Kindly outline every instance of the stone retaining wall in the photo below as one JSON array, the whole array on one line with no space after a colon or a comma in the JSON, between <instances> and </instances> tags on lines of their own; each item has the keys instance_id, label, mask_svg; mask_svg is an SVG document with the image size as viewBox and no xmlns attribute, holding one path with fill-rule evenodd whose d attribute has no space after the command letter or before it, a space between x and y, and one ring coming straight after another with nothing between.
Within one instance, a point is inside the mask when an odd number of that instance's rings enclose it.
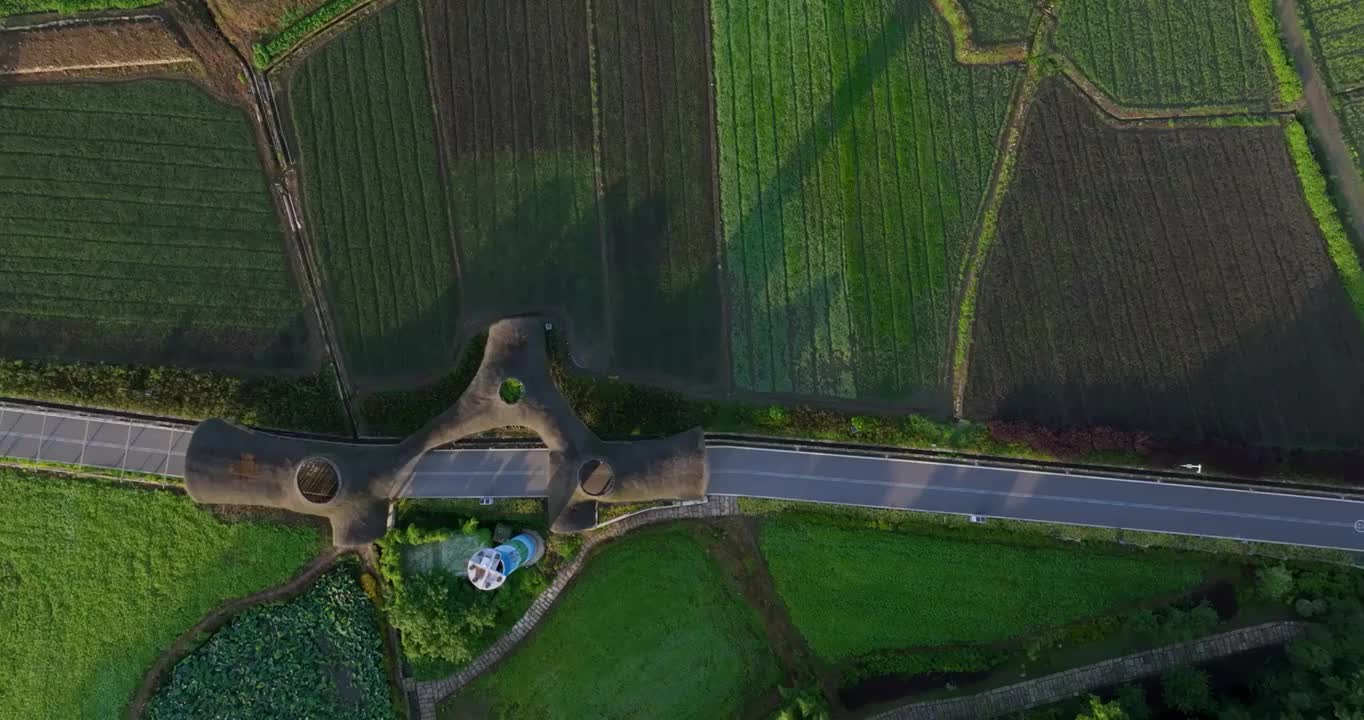
<instances>
[{"instance_id":1,"label":"stone retaining wall","mask_svg":"<svg viewBox=\"0 0 1364 720\"><path fill-rule=\"evenodd\" d=\"M1134 681L1183 665L1199 663L1253 649L1281 644L1300 636L1308 624L1296 622L1273 622L1227 632L1192 641L1125 656L964 697L905 705L875 716L872 720L972 720L999 716L1065 700L1088 690Z\"/></svg>"}]
</instances>

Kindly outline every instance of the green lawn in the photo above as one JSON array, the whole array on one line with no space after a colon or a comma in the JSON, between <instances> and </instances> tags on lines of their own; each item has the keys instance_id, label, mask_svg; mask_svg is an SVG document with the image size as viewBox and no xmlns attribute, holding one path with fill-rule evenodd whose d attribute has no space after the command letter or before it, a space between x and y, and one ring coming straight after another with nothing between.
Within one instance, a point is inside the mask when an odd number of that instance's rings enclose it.
<instances>
[{"instance_id":1,"label":"green lawn","mask_svg":"<svg viewBox=\"0 0 1364 720\"><path fill-rule=\"evenodd\" d=\"M389 697L377 611L359 583L354 562L348 562L319 578L304 594L286 602L252 608L241 613L192 654L178 663L147 707L146 720L178 720L213 717L230 707L234 716L256 720L295 720L306 717L387 720L394 717Z\"/></svg>"},{"instance_id":2,"label":"green lawn","mask_svg":"<svg viewBox=\"0 0 1364 720\"><path fill-rule=\"evenodd\" d=\"M311 238L321 259L322 273L349 371L362 382L391 380L443 371L451 363L456 327L455 273L449 226L438 165L433 120L422 48L419 8L415 0L406 0L379 13L306 57L290 87L291 114L301 146L302 180Z\"/></svg>"},{"instance_id":3,"label":"green lawn","mask_svg":"<svg viewBox=\"0 0 1364 720\"><path fill-rule=\"evenodd\" d=\"M0 89L0 305L0 331L7 356L288 370L315 369L303 300L293 278L285 243L258 153L257 140L242 109L223 104L188 82L158 80L111 84L21 85Z\"/></svg>"},{"instance_id":4,"label":"green lawn","mask_svg":"<svg viewBox=\"0 0 1364 720\"><path fill-rule=\"evenodd\" d=\"M486 705L494 718L603 718L646 717L708 720L738 716L749 700L774 686L780 675L754 611L747 607L698 544L683 529L643 533L616 543L591 560L580 578L542 622L531 639L491 674L485 675L443 708L443 717L457 717L458 709Z\"/></svg>"},{"instance_id":5,"label":"green lawn","mask_svg":"<svg viewBox=\"0 0 1364 720\"><path fill-rule=\"evenodd\" d=\"M955 64L945 26L927 2L900 3L892 13L880 2L820 0L718 0L712 4L723 238L732 327L733 379L740 389L896 401L910 401L918 391L939 389L945 376L951 306L968 236L989 181L1001 129L1018 70L1016 66L966 68Z\"/></svg>"},{"instance_id":6,"label":"green lawn","mask_svg":"<svg viewBox=\"0 0 1364 720\"><path fill-rule=\"evenodd\" d=\"M55 11L67 14L88 11L93 11L118 8L125 9L139 8L158 4L159 0L0 0L0 16L5 16L31 13Z\"/></svg>"},{"instance_id":7,"label":"green lawn","mask_svg":"<svg viewBox=\"0 0 1364 720\"><path fill-rule=\"evenodd\" d=\"M136 490L0 469L0 486L5 524L0 532L0 651L7 669L0 677L0 697L7 718L110 718L119 717L144 672L173 639L221 602L283 582L321 548L320 538L312 530L248 523L224 524L185 497L165 492Z\"/></svg>"},{"instance_id":8,"label":"green lawn","mask_svg":"<svg viewBox=\"0 0 1364 720\"><path fill-rule=\"evenodd\" d=\"M1162 107L1185 105L1237 104L1278 99L1278 89L1248 0L1149 0L1141 2L1118 0L1065 0L1059 7L1060 25L1055 37L1057 48L1077 64L1093 83L1121 104Z\"/></svg>"},{"instance_id":9,"label":"green lawn","mask_svg":"<svg viewBox=\"0 0 1364 720\"><path fill-rule=\"evenodd\" d=\"M793 621L815 653L828 662L844 662L875 651L999 641L1089 617L1120 604L1183 591L1198 583L1206 571L1205 564L1162 557L1111 555L1092 548L1065 549L1015 546L775 520L764 521L760 538L777 590L789 609Z\"/></svg>"}]
</instances>

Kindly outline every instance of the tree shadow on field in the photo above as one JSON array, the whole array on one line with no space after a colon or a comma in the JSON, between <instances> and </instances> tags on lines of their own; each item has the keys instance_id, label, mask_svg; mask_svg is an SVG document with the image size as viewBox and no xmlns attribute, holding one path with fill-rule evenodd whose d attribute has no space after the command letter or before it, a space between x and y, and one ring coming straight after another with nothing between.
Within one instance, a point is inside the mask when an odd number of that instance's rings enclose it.
<instances>
[{"instance_id":1,"label":"tree shadow on field","mask_svg":"<svg viewBox=\"0 0 1364 720\"><path fill-rule=\"evenodd\" d=\"M1351 467L1356 478L1364 469L1364 347L1364 327L1334 275L1303 297L1296 316L1285 322L1261 322L1234 329L1236 342L1215 353L1199 358L1193 350L1182 354L1190 369L1188 376L1166 375L1174 381L1156 388L1142 378L1142 367L1122 367L1129 375L1085 383L1083 370L1066 358L1084 358L1087 345L1117 343L1098 331L1064 349L1055 382L1012 382L1003 369L987 367L985 361L999 353L981 352L966 391L969 416L1037 422L1055 429L1102 426L1156 436L1154 450L1214 463L1221 469L1253 475L1269 472L1282 462L1327 462L1342 471ZM1151 355L1167 367L1181 362L1171 350L1187 340L1190 327L1173 317L1158 330L1153 346L1134 349ZM1164 419L1155 427L1153 417Z\"/></svg>"},{"instance_id":2,"label":"tree shadow on field","mask_svg":"<svg viewBox=\"0 0 1364 720\"><path fill-rule=\"evenodd\" d=\"M355 386L368 390L407 387L424 382L447 372L452 364L458 336L458 301L453 273L435 299L396 328L377 337L363 335L354 328L338 322L339 343L346 355L348 372Z\"/></svg>"},{"instance_id":3,"label":"tree shadow on field","mask_svg":"<svg viewBox=\"0 0 1364 720\"><path fill-rule=\"evenodd\" d=\"M673 263L673 242L689 242L670 231L670 220L685 209L673 204L667 192L653 192L631 205L626 181L619 181L605 192L603 212L607 241L606 253L612 294L609 311L613 314L612 371L649 381L695 383L713 387L723 383L727 369L724 364L718 273L713 258L713 244L706 247L706 257L686 258L681 283Z\"/></svg>"},{"instance_id":4,"label":"tree shadow on field","mask_svg":"<svg viewBox=\"0 0 1364 720\"><path fill-rule=\"evenodd\" d=\"M548 178L523 195L507 215L488 232L475 238L461 229L461 267L464 287L461 326L466 333L479 331L500 318L537 313L551 317L566 326L577 362L594 369L605 369L609 354L602 325L605 309L601 254L595 213L591 207L581 207L576 200L574 179L558 175Z\"/></svg>"},{"instance_id":5,"label":"tree shadow on field","mask_svg":"<svg viewBox=\"0 0 1364 720\"><path fill-rule=\"evenodd\" d=\"M747 378L735 377L742 390L798 396L819 396L903 403L949 413L949 397L938 388L924 393L897 379L894 368L882 367L870 353L869 339L852 337L848 351L841 350L829 339L819 340L821 323L827 324L833 296L841 290L826 283L838 284L844 273L842 258L829 260L839 266L819 287L803 290L787 289L785 304L770 301L749 310L750 315L767 315L761 322L769 331L766 353L761 347L735 348L735 366L748 368ZM844 73L829 102L814 112L811 127L782 158L773 179L759 190L735 227L726 228L727 245L764 248L763 212L783 208L783 198L801 197L802 185L815 171L820 158L835 142L838 129L846 126L905 48L910 32L922 22L940 22L930 5L909 0L895 0L888 9L888 18L868 41L866 49ZM786 275L786 254L767 252L760 282ZM738 301L731 283L731 324L750 325L742 328L744 336L752 335L752 319L744 316L743 301ZM764 290L748 293L749 297L764 295ZM942 34L942 29L935 26L931 32ZM740 267L729 272L745 272Z\"/></svg>"}]
</instances>

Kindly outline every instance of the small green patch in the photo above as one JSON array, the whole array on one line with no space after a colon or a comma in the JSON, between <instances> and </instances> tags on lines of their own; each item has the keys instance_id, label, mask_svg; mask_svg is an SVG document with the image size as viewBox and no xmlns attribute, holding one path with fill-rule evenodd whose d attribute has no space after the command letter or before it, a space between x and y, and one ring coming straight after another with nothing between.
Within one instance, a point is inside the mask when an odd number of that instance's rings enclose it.
<instances>
[{"instance_id":1,"label":"small green patch","mask_svg":"<svg viewBox=\"0 0 1364 720\"><path fill-rule=\"evenodd\" d=\"M587 567L575 585L541 623L532 638L489 675L485 675L441 709L443 718L460 717L460 708L469 705L487 706L490 718L558 718L647 717L707 720L740 716L749 700L776 684L780 674L755 613L747 607L699 545L683 530L670 530L637 535L608 548Z\"/></svg>"},{"instance_id":2,"label":"small green patch","mask_svg":"<svg viewBox=\"0 0 1364 720\"><path fill-rule=\"evenodd\" d=\"M257 68L264 69L270 65L311 35L319 31L353 7L366 0L329 0L310 13L295 18L274 36L253 46L253 62Z\"/></svg>"},{"instance_id":3,"label":"small green patch","mask_svg":"<svg viewBox=\"0 0 1364 720\"><path fill-rule=\"evenodd\" d=\"M524 392L524 384L519 379L513 378L509 378L504 380L499 389L499 397L506 403L510 405L519 402Z\"/></svg>"},{"instance_id":4,"label":"small green patch","mask_svg":"<svg viewBox=\"0 0 1364 720\"><path fill-rule=\"evenodd\" d=\"M194 653L180 662L147 707L146 720L185 720L212 717L231 707L232 716L264 720L292 720L305 717L343 717L353 720L384 720L394 717L390 703L377 612L357 580L353 561L327 573L300 597L284 602L249 609L234 618Z\"/></svg>"}]
</instances>

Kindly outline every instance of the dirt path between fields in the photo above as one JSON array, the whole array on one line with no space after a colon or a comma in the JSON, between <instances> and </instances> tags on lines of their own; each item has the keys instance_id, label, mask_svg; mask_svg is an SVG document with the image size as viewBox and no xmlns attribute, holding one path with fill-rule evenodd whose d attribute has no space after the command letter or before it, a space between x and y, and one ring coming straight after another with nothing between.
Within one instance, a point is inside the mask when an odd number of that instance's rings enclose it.
<instances>
[{"instance_id":1,"label":"dirt path between fields","mask_svg":"<svg viewBox=\"0 0 1364 720\"><path fill-rule=\"evenodd\" d=\"M1335 112L1324 80L1316 67L1296 6L1296 0L1279 0L1275 5L1286 43L1304 87L1304 95L1317 147L1324 156L1320 158L1337 192L1344 204L1345 220L1351 228L1357 250L1364 241L1364 181L1345 142L1342 126Z\"/></svg>"},{"instance_id":2,"label":"dirt path between fields","mask_svg":"<svg viewBox=\"0 0 1364 720\"><path fill-rule=\"evenodd\" d=\"M235 615L252 606L285 599L304 590L322 574L331 568L348 549L334 547L323 551L294 576L283 584L240 598L228 601L207 615L192 627L180 635L157 660L144 676L125 714L127 720L137 720L142 717L146 706L165 675L182 659L195 649L199 635L217 630Z\"/></svg>"}]
</instances>

